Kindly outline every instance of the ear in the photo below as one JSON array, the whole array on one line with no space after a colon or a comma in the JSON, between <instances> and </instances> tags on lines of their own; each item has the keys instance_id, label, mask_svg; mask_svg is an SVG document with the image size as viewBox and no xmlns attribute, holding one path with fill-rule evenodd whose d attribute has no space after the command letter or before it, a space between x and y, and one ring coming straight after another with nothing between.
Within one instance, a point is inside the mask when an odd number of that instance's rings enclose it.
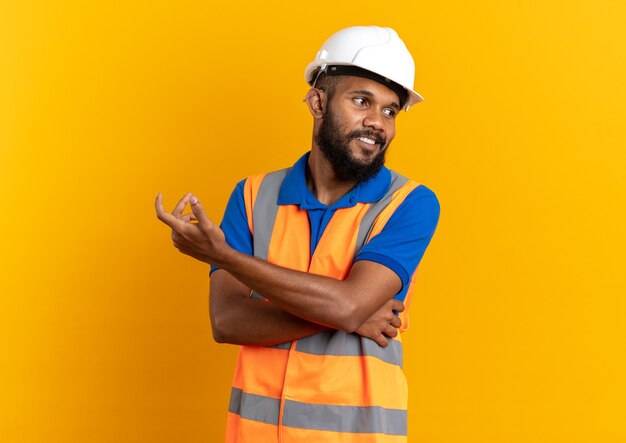
<instances>
[{"instance_id":1,"label":"ear","mask_svg":"<svg viewBox=\"0 0 626 443\"><path fill-rule=\"evenodd\" d=\"M327 97L326 93L322 90L317 88L311 88L307 93L304 100L306 102L310 112L314 118L322 118L324 110L326 105Z\"/></svg>"}]
</instances>

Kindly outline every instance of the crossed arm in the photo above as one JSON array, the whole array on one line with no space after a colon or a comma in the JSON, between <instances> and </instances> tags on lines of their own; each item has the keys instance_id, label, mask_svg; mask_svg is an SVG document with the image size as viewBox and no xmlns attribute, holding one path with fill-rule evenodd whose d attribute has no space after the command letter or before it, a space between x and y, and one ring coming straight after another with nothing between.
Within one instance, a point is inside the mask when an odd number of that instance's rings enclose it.
<instances>
[{"instance_id":1,"label":"crossed arm","mask_svg":"<svg viewBox=\"0 0 626 443\"><path fill-rule=\"evenodd\" d=\"M400 321L393 311L403 311L402 303L391 298L401 289L401 282L398 276L386 267L377 263L366 261L356 262L345 281L292 270L278 266L236 251L226 243L223 232L206 215L200 203L190 193L183 197L171 214L165 211L160 193L156 202L157 217L172 228L172 241L180 251L199 260L220 267L212 276L210 303L212 324L216 341L243 344L275 344L303 337L327 329L337 329L360 334L373 339L383 346L387 345L387 338L396 336ZM267 298L271 303L250 299L250 288ZM192 213L182 215L187 203L191 203Z\"/></svg>"}]
</instances>

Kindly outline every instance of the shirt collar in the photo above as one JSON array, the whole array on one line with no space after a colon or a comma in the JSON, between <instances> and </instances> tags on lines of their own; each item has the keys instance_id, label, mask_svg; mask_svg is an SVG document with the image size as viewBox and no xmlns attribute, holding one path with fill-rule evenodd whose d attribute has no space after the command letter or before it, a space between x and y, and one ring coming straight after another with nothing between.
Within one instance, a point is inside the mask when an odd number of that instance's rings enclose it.
<instances>
[{"instance_id":1,"label":"shirt collar","mask_svg":"<svg viewBox=\"0 0 626 443\"><path fill-rule=\"evenodd\" d=\"M306 185L306 172L307 164L310 153L310 151L306 153L294 164L285 177L280 189L277 204L281 205L296 204L302 209L308 210L313 209L325 209L329 208L328 206L320 202L316 198ZM358 203L372 203L377 201L384 196L390 186L391 180L391 173L384 165L379 172L373 177L363 182L358 183L355 187L333 204L330 208L336 209L350 207L354 206Z\"/></svg>"}]
</instances>

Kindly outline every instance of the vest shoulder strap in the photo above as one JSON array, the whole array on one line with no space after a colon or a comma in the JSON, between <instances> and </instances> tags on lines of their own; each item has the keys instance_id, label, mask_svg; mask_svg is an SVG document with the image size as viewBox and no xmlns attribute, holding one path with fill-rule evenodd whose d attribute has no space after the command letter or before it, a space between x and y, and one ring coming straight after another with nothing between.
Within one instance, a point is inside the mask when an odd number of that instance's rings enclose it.
<instances>
[{"instance_id":1,"label":"vest shoulder strap","mask_svg":"<svg viewBox=\"0 0 626 443\"><path fill-rule=\"evenodd\" d=\"M396 195L396 192L409 183L409 179L401 175L394 171L390 171L392 177L390 187L384 196L379 200L371 205L360 224L356 244L354 256L356 259L356 257L363 246L372 236L375 223L383 211L385 210Z\"/></svg>"},{"instance_id":2,"label":"vest shoulder strap","mask_svg":"<svg viewBox=\"0 0 626 443\"><path fill-rule=\"evenodd\" d=\"M244 193L244 196L250 230L253 234L253 255L267 261L268 257L269 247L274 224L278 211L278 206L277 201L281 185L290 168L287 168L260 176L254 177L260 179L260 183L253 181L252 187L255 188L253 192L248 193ZM253 290L251 298L263 300L264 298Z\"/></svg>"},{"instance_id":3,"label":"vest shoulder strap","mask_svg":"<svg viewBox=\"0 0 626 443\"><path fill-rule=\"evenodd\" d=\"M254 204L252 213L253 237L253 248L255 256L267 260L272 231L278 210L278 206L277 201L281 185L290 168L281 170L270 173L265 176L261 184Z\"/></svg>"}]
</instances>

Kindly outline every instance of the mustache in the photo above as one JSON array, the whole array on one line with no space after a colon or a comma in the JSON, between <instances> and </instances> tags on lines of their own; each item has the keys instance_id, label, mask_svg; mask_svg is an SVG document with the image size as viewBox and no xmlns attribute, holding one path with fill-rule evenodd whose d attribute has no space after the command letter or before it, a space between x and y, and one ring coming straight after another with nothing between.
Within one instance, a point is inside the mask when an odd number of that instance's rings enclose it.
<instances>
[{"instance_id":1,"label":"mustache","mask_svg":"<svg viewBox=\"0 0 626 443\"><path fill-rule=\"evenodd\" d=\"M349 139L351 139L361 137L365 137L369 138L373 140L378 144L382 146L385 146L386 142L386 138L377 133L375 133L371 131L354 131L349 134Z\"/></svg>"}]
</instances>

